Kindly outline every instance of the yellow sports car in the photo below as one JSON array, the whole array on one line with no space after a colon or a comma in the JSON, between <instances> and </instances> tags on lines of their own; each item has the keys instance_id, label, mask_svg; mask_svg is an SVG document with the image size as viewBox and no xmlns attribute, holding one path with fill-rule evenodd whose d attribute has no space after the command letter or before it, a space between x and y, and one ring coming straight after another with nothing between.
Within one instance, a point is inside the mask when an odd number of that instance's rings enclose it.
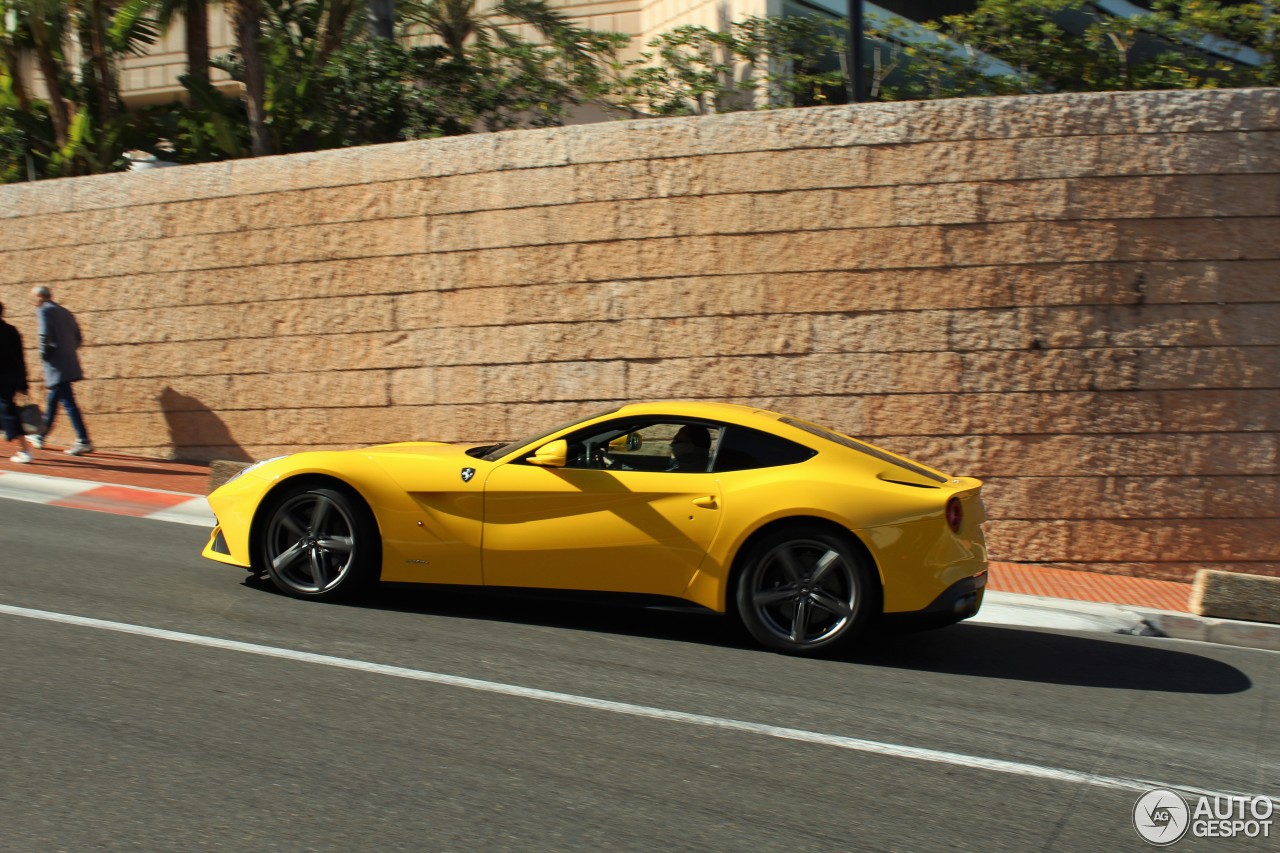
<instances>
[{"instance_id":1,"label":"yellow sports car","mask_svg":"<svg viewBox=\"0 0 1280 853\"><path fill-rule=\"evenodd\" d=\"M765 647L792 654L826 653L852 642L868 625L891 619L935 625L958 621L978 612L987 578L980 480L952 477L851 437L782 414L736 405L698 402L650 402L614 408L514 442L478 447L425 442L391 444L356 450L306 452L253 464L208 497L218 521L203 556L265 575L282 591L301 598L339 600L376 581L639 593L680 599L735 616Z\"/></svg>"}]
</instances>

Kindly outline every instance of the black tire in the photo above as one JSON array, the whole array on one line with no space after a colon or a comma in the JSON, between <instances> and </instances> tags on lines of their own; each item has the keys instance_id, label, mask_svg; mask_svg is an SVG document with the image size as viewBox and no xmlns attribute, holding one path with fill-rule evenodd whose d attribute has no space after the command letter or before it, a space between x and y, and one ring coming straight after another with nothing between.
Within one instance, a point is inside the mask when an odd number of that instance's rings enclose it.
<instances>
[{"instance_id":1,"label":"black tire","mask_svg":"<svg viewBox=\"0 0 1280 853\"><path fill-rule=\"evenodd\" d=\"M346 492L334 488L303 484L283 492L274 499L264 518L259 550L262 569L276 587L286 594L303 599L334 601L348 598L371 585L380 575L381 543L376 523L364 502Z\"/></svg>"},{"instance_id":2,"label":"black tire","mask_svg":"<svg viewBox=\"0 0 1280 853\"><path fill-rule=\"evenodd\" d=\"M878 599L871 569L860 549L855 547L849 537L817 525L794 525L772 532L750 545L734 592L739 617L746 630L759 642L771 650L794 655L830 654L848 647L867 627Z\"/></svg>"}]
</instances>

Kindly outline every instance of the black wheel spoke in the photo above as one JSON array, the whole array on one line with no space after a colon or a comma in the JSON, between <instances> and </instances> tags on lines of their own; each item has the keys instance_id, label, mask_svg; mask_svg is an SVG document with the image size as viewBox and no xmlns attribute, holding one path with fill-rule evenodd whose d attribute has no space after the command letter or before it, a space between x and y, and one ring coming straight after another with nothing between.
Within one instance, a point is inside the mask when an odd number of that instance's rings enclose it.
<instances>
[{"instance_id":1,"label":"black wheel spoke","mask_svg":"<svg viewBox=\"0 0 1280 853\"><path fill-rule=\"evenodd\" d=\"M339 551L345 553L350 553L354 546L354 539L350 536L330 536L325 538L318 540L318 545L323 549L327 551Z\"/></svg>"},{"instance_id":2,"label":"black wheel spoke","mask_svg":"<svg viewBox=\"0 0 1280 853\"><path fill-rule=\"evenodd\" d=\"M291 535L301 539L306 536L306 523L296 518L291 514L281 514L280 523Z\"/></svg>"},{"instance_id":3,"label":"black wheel spoke","mask_svg":"<svg viewBox=\"0 0 1280 853\"><path fill-rule=\"evenodd\" d=\"M839 553L833 550L828 550L818 561L812 574L809 579L812 584L819 584L830 568L841 560Z\"/></svg>"},{"instance_id":4,"label":"black wheel spoke","mask_svg":"<svg viewBox=\"0 0 1280 853\"><path fill-rule=\"evenodd\" d=\"M304 555L306 550L304 543L302 541L298 541L272 559L272 567L277 571L281 571Z\"/></svg>"},{"instance_id":5,"label":"black wheel spoke","mask_svg":"<svg viewBox=\"0 0 1280 853\"><path fill-rule=\"evenodd\" d=\"M311 576L314 584L317 589L322 589L326 586L325 575L325 558L322 552L317 549L313 548L310 552L309 564L311 572Z\"/></svg>"},{"instance_id":6,"label":"black wheel spoke","mask_svg":"<svg viewBox=\"0 0 1280 853\"><path fill-rule=\"evenodd\" d=\"M753 601L757 607L766 607L794 599L798 593L796 588L792 587L780 587L780 588L756 593L753 597Z\"/></svg>"},{"instance_id":7,"label":"black wheel spoke","mask_svg":"<svg viewBox=\"0 0 1280 853\"><path fill-rule=\"evenodd\" d=\"M814 605L843 618L850 618L853 614L853 608L849 605L824 590L812 592L810 600Z\"/></svg>"},{"instance_id":8,"label":"black wheel spoke","mask_svg":"<svg viewBox=\"0 0 1280 853\"><path fill-rule=\"evenodd\" d=\"M784 546L778 550L777 558L788 581L793 584L799 584L803 579L804 573L797 561L794 553L789 547Z\"/></svg>"},{"instance_id":9,"label":"black wheel spoke","mask_svg":"<svg viewBox=\"0 0 1280 853\"><path fill-rule=\"evenodd\" d=\"M310 527L310 531L317 532L322 530L331 510L333 506L332 502L324 498L317 498L311 510Z\"/></svg>"},{"instance_id":10,"label":"black wheel spoke","mask_svg":"<svg viewBox=\"0 0 1280 853\"><path fill-rule=\"evenodd\" d=\"M791 642L800 643L806 642L807 637L809 620L811 608L809 598L801 597L796 601L794 614L790 634Z\"/></svg>"}]
</instances>

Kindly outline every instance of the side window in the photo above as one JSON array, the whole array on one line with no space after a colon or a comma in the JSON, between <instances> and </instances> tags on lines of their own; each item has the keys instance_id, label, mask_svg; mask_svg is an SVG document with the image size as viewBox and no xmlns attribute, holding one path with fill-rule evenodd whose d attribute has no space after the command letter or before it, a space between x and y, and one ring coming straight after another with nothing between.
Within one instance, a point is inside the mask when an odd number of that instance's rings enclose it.
<instances>
[{"instance_id":1,"label":"side window","mask_svg":"<svg viewBox=\"0 0 1280 853\"><path fill-rule=\"evenodd\" d=\"M816 451L785 439L745 427L729 426L724 431L716 457L713 471L725 472L788 465L802 462L816 455Z\"/></svg>"},{"instance_id":2,"label":"side window","mask_svg":"<svg viewBox=\"0 0 1280 853\"><path fill-rule=\"evenodd\" d=\"M722 430L719 426L664 420L660 421L616 421L567 436L569 451L566 467L622 471L706 473L710 467L711 453Z\"/></svg>"}]
</instances>

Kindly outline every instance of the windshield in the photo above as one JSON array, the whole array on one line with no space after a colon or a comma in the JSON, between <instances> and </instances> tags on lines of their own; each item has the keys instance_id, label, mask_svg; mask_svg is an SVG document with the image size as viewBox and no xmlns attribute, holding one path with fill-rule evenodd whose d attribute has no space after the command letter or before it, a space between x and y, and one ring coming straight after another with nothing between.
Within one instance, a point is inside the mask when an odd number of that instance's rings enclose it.
<instances>
[{"instance_id":1,"label":"windshield","mask_svg":"<svg viewBox=\"0 0 1280 853\"><path fill-rule=\"evenodd\" d=\"M577 418L571 421L560 424L550 429L516 441L496 446L489 450L480 458L486 461L496 461L506 455L525 446L535 444L549 436L583 422L614 413L619 409L615 407L597 412L585 418Z\"/></svg>"}]
</instances>

